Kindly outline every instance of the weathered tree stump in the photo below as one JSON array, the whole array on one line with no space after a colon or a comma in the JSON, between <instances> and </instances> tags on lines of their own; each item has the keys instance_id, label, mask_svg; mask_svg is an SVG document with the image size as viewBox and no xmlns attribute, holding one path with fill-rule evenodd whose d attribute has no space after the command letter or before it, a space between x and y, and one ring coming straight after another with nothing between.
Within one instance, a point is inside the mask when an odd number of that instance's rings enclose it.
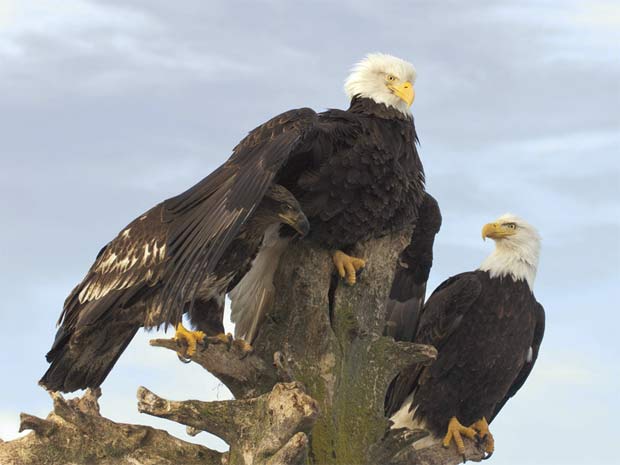
<instances>
[{"instance_id":1,"label":"weathered tree stump","mask_svg":"<svg viewBox=\"0 0 620 465\"><path fill-rule=\"evenodd\" d=\"M180 464L193 465L213 465L222 463L222 454L199 445L187 443L176 438L163 431L145 426L116 423L101 416L97 400L101 392L88 390L82 398L66 400L59 394L52 394L54 408L45 420L22 413L20 430L33 430L30 434L22 438L0 444L0 465L53 465L76 464L119 465L176 465Z\"/></svg>"},{"instance_id":2,"label":"weathered tree stump","mask_svg":"<svg viewBox=\"0 0 620 465\"><path fill-rule=\"evenodd\" d=\"M392 441L392 437L404 434L389 432L388 421L384 415L384 401L387 388L398 372L414 363L432 363L437 354L434 347L395 341L383 335L386 313L385 305L390 289L398 256L408 243L411 231L405 231L360 244L354 254L367 260L367 265L357 285L351 287L334 277L330 253L307 243L300 243L286 252L276 276L277 297L274 305L254 344L256 353L265 359L278 349L288 359L291 376L305 385L309 394L317 400L321 413L310 437L310 462L314 464L441 463L459 463L464 460L455 451L436 445L422 452L414 451L411 433L406 441ZM467 459L480 460L484 454L473 445L466 453Z\"/></svg>"},{"instance_id":3,"label":"weathered tree stump","mask_svg":"<svg viewBox=\"0 0 620 465\"><path fill-rule=\"evenodd\" d=\"M6 464L173 464L284 465L457 464L465 459L480 461L485 453L470 441L464 458L453 448L445 449L437 443L418 451L412 444L429 433L425 431L390 431L388 421L384 416L384 399L388 386L399 371L415 363L432 363L437 354L433 347L400 342L384 336L385 305L392 281L397 258L410 237L410 230L360 244L354 254L367 259L367 267L356 286L350 288L334 276L330 253L308 242L297 242L285 254L276 275L277 297L255 341L253 354L247 354L234 345L217 344L204 346L191 359L219 378L233 393L235 400L211 402L165 400L143 387L138 392L140 411L187 425L191 435L205 430L220 437L230 445L230 451L224 454L181 441L153 428L117 424L99 416L97 407L82 409L79 405L97 404L92 392L80 400L67 402L55 394L55 411L45 420L23 416L22 428L34 430L30 435L15 441L0 444L0 464ZM174 340L154 340L150 344L176 351L180 349Z\"/></svg>"},{"instance_id":4,"label":"weathered tree stump","mask_svg":"<svg viewBox=\"0 0 620 465\"><path fill-rule=\"evenodd\" d=\"M228 463L266 464L281 463L306 464L308 440L307 435L311 430L318 415L318 408L315 401L304 392L304 387L298 383L279 383L268 393L253 399L210 402L192 401L175 402L162 399L143 387L138 391L139 411L178 422L192 427L194 431L207 431L220 437L232 446L228 456ZM283 457L288 457L289 462L279 462Z\"/></svg>"}]
</instances>

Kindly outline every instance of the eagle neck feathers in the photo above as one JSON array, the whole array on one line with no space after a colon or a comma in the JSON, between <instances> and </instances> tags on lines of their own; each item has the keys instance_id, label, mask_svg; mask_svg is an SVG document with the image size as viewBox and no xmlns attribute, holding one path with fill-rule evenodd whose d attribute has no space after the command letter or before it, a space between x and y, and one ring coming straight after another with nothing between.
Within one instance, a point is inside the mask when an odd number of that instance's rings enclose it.
<instances>
[{"instance_id":1,"label":"eagle neck feathers","mask_svg":"<svg viewBox=\"0 0 620 465\"><path fill-rule=\"evenodd\" d=\"M538 251L529 251L529 253L517 253L513 250L498 247L480 266L479 270L488 272L491 278L511 277L515 281L526 281L532 293L536 276L538 259Z\"/></svg>"}]
</instances>

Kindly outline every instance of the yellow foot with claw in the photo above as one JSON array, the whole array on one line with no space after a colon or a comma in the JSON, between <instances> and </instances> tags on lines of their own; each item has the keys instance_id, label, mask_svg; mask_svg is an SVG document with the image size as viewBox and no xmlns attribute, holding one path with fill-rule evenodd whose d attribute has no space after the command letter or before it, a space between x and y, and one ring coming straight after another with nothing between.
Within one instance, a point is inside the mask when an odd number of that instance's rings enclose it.
<instances>
[{"instance_id":1,"label":"yellow foot with claw","mask_svg":"<svg viewBox=\"0 0 620 465\"><path fill-rule=\"evenodd\" d=\"M462 426L456 417L452 417L448 425L448 429L442 443L445 448L449 447L453 439L458 451L463 456L465 452L465 447L462 436L466 437L473 440L476 438L477 434L475 428Z\"/></svg>"},{"instance_id":2,"label":"yellow foot with claw","mask_svg":"<svg viewBox=\"0 0 620 465\"><path fill-rule=\"evenodd\" d=\"M232 344L234 339L232 335L230 334L220 333L214 336L208 336L205 341L209 344L220 344L227 345L229 348Z\"/></svg>"},{"instance_id":3,"label":"yellow foot with claw","mask_svg":"<svg viewBox=\"0 0 620 465\"><path fill-rule=\"evenodd\" d=\"M235 347L242 353L243 357L247 356L253 352L254 348L243 339L234 339L231 333L227 334L221 333L214 336L206 337L205 342L208 344L222 344L227 345L229 350L233 347Z\"/></svg>"},{"instance_id":4,"label":"yellow foot with claw","mask_svg":"<svg viewBox=\"0 0 620 465\"><path fill-rule=\"evenodd\" d=\"M352 286L357 282L357 273L364 268L366 264L365 260L350 256L338 250L333 255L333 262L341 278L345 279L347 283Z\"/></svg>"},{"instance_id":5,"label":"yellow foot with claw","mask_svg":"<svg viewBox=\"0 0 620 465\"><path fill-rule=\"evenodd\" d=\"M179 323L176 328L176 332L174 338L177 342L184 341L187 346L185 354L186 357L190 358L196 353L197 345L198 343L202 343L206 336L205 332L199 331L192 331L188 330L184 327L182 323Z\"/></svg>"},{"instance_id":6,"label":"yellow foot with claw","mask_svg":"<svg viewBox=\"0 0 620 465\"><path fill-rule=\"evenodd\" d=\"M254 350L253 346L251 345L243 339L235 339L233 342L233 346L237 347L240 351L242 354L242 358L246 357L246 356L251 354Z\"/></svg>"},{"instance_id":7,"label":"yellow foot with claw","mask_svg":"<svg viewBox=\"0 0 620 465\"><path fill-rule=\"evenodd\" d=\"M476 431L478 436L480 440L484 445L485 451L488 455L487 458L493 454L494 450L494 438L489 429L488 423L485 417L482 418L470 426L472 428Z\"/></svg>"}]
</instances>

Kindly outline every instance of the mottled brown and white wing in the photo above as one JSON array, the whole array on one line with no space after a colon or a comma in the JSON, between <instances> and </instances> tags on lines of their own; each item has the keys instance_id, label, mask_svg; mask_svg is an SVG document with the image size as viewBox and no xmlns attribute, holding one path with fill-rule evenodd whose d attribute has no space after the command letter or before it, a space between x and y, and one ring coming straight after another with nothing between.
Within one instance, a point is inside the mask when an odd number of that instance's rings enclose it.
<instances>
[{"instance_id":1,"label":"mottled brown and white wing","mask_svg":"<svg viewBox=\"0 0 620 465\"><path fill-rule=\"evenodd\" d=\"M67 298L59 323L65 322L71 326L79 323L84 324L97 320L102 312L106 311L106 306L86 304L101 301L112 293L142 286L153 286L162 279L168 254L167 238L169 225L161 222L162 208L161 203L132 222L101 250L84 279ZM129 300L129 295L119 296L119 305Z\"/></svg>"}]
</instances>

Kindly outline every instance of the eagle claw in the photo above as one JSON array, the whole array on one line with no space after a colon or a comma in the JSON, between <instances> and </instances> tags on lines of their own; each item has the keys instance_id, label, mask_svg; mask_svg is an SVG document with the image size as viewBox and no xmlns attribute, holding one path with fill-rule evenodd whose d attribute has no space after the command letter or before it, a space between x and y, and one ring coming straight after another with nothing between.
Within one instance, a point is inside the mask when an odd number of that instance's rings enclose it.
<instances>
[{"instance_id":1,"label":"eagle claw","mask_svg":"<svg viewBox=\"0 0 620 465\"><path fill-rule=\"evenodd\" d=\"M444 448L448 448L453 440L460 455L461 455L465 458L465 448L462 436L464 436L472 440L476 439L478 433L473 427L466 427L461 424L456 417L452 417L449 422L447 432L443 439L442 444Z\"/></svg>"},{"instance_id":2,"label":"eagle claw","mask_svg":"<svg viewBox=\"0 0 620 465\"><path fill-rule=\"evenodd\" d=\"M227 349L230 350L232 346L234 340L232 335L228 333L228 334L224 333L220 333L214 336L209 336L205 338L206 345L213 344L221 344L226 345Z\"/></svg>"},{"instance_id":3,"label":"eagle claw","mask_svg":"<svg viewBox=\"0 0 620 465\"><path fill-rule=\"evenodd\" d=\"M190 331L185 328L181 322L177 326L174 338L179 344L182 340L187 346L184 354L178 354L180 360L184 363L189 363L196 352L198 344L202 344L207 335L201 331Z\"/></svg>"},{"instance_id":4,"label":"eagle claw","mask_svg":"<svg viewBox=\"0 0 620 465\"><path fill-rule=\"evenodd\" d=\"M361 274L366 264L365 260L355 257L350 256L339 250L338 250L333 253L333 262L337 270L340 277L345 280L348 285L352 286L356 284L358 278Z\"/></svg>"},{"instance_id":5,"label":"eagle claw","mask_svg":"<svg viewBox=\"0 0 620 465\"><path fill-rule=\"evenodd\" d=\"M251 354L254 350L252 346L242 339L234 339L232 335L228 334L221 333L214 336L206 337L204 342L208 345L209 344L225 344L229 352L235 346L241 353L240 359L244 358Z\"/></svg>"},{"instance_id":6,"label":"eagle claw","mask_svg":"<svg viewBox=\"0 0 620 465\"><path fill-rule=\"evenodd\" d=\"M489 458L493 455L494 451L494 438L489 429L488 423L485 416L471 425L470 428L473 428L477 433L477 445L483 446L485 451L488 455L485 456L485 460Z\"/></svg>"}]
</instances>

